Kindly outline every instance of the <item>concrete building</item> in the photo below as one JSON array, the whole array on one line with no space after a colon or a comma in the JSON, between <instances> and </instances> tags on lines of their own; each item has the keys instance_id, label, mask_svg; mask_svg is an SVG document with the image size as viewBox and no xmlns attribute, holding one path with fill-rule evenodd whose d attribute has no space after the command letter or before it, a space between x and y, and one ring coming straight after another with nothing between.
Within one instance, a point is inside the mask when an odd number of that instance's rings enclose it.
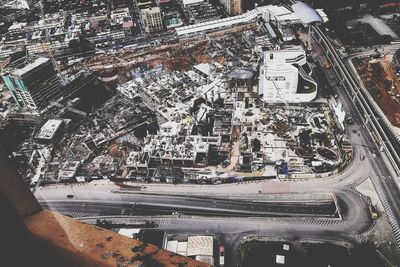
<instances>
[{"instance_id":1,"label":"concrete building","mask_svg":"<svg viewBox=\"0 0 400 267\"><path fill-rule=\"evenodd\" d=\"M317 94L317 85L310 76L311 70L306 60L306 52L300 47L290 47L285 49L279 50L266 51L264 54L264 59L260 68L259 89L259 94L263 96L264 101L269 102L308 102L313 100Z\"/></svg>"},{"instance_id":2,"label":"concrete building","mask_svg":"<svg viewBox=\"0 0 400 267\"><path fill-rule=\"evenodd\" d=\"M154 8L149 8L141 10L141 18L146 32L150 33L155 32L162 31L163 29L163 21L161 12L159 7L152 7Z\"/></svg>"},{"instance_id":3,"label":"concrete building","mask_svg":"<svg viewBox=\"0 0 400 267\"><path fill-rule=\"evenodd\" d=\"M22 57L10 63L3 71L1 75L7 87L11 93L16 103L20 106L27 107L31 109L42 110L47 107L51 100L60 97L62 94L62 88L60 80L57 75L53 65L50 59L42 57L37 58L33 60L27 60L26 57Z\"/></svg>"},{"instance_id":4,"label":"concrete building","mask_svg":"<svg viewBox=\"0 0 400 267\"><path fill-rule=\"evenodd\" d=\"M192 4L196 4L204 2L204 0L182 0L182 5L185 7Z\"/></svg>"},{"instance_id":5,"label":"concrete building","mask_svg":"<svg viewBox=\"0 0 400 267\"><path fill-rule=\"evenodd\" d=\"M238 15L242 13L242 0L220 0L220 2L224 7L227 13L231 15Z\"/></svg>"},{"instance_id":6,"label":"concrete building","mask_svg":"<svg viewBox=\"0 0 400 267\"><path fill-rule=\"evenodd\" d=\"M278 27L288 25L292 25L301 23L301 22L297 15L293 12L282 6L267 5L258 7L252 10L239 15L221 19L216 19L207 21L199 22L193 25L189 25L177 28L176 29L176 33L178 37L188 37L200 34L210 33L211 32L230 28L238 26L245 25L249 23L254 22L260 17L264 18L264 21L274 23Z\"/></svg>"},{"instance_id":7,"label":"concrete building","mask_svg":"<svg viewBox=\"0 0 400 267\"><path fill-rule=\"evenodd\" d=\"M35 138L47 141L51 141L55 136L59 129L62 124L63 121L61 120L54 119L50 119L41 127L40 131Z\"/></svg>"},{"instance_id":8,"label":"concrete building","mask_svg":"<svg viewBox=\"0 0 400 267\"><path fill-rule=\"evenodd\" d=\"M151 0L138 0L137 3L137 5L140 10L147 9L151 7L153 3Z\"/></svg>"},{"instance_id":9,"label":"concrete building","mask_svg":"<svg viewBox=\"0 0 400 267\"><path fill-rule=\"evenodd\" d=\"M186 15L187 18L189 19L190 23L202 23L215 20L220 19L222 14L214 5L209 2L205 1L201 1L203 2L192 3L185 6L185 10L184 11Z\"/></svg>"},{"instance_id":10,"label":"concrete building","mask_svg":"<svg viewBox=\"0 0 400 267\"><path fill-rule=\"evenodd\" d=\"M189 236L187 240L183 241L184 240L168 240L166 245L163 248L167 249L168 251L196 259L197 260L213 266L215 257L214 252L214 236Z\"/></svg>"}]
</instances>

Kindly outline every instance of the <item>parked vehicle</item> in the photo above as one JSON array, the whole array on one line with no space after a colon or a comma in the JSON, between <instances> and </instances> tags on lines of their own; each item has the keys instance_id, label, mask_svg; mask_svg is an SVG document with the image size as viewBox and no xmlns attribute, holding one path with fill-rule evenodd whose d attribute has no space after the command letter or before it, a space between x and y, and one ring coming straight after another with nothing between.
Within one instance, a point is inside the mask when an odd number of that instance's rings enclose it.
<instances>
[{"instance_id":1,"label":"parked vehicle","mask_svg":"<svg viewBox=\"0 0 400 267\"><path fill-rule=\"evenodd\" d=\"M221 267L224 266L225 258L225 256L224 245L220 245L219 254L219 264Z\"/></svg>"}]
</instances>

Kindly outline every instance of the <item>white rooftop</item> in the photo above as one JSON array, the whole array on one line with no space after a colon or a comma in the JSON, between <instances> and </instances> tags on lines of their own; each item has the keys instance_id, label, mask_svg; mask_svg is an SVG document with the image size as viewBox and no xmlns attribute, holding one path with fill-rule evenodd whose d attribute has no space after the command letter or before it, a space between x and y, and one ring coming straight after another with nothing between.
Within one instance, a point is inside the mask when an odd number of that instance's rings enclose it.
<instances>
[{"instance_id":1,"label":"white rooftop","mask_svg":"<svg viewBox=\"0 0 400 267\"><path fill-rule=\"evenodd\" d=\"M118 234L131 238L133 238L134 233L135 234L138 234L140 230L139 228L135 229L125 228L121 228L118 232Z\"/></svg>"},{"instance_id":2,"label":"white rooftop","mask_svg":"<svg viewBox=\"0 0 400 267\"><path fill-rule=\"evenodd\" d=\"M212 256L213 254L213 237L211 236L189 236L188 239L187 256L197 256L195 255Z\"/></svg>"},{"instance_id":3,"label":"white rooftop","mask_svg":"<svg viewBox=\"0 0 400 267\"><path fill-rule=\"evenodd\" d=\"M279 264L285 264L285 256L280 255L276 255L276 263Z\"/></svg>"},{"instance_id":4,"label":"white rooftop","mask_svg":"<svg viewBox=\"0 0 400 267\"><path fill-rule=\"evenodd\" d=\"M213 66L211 64L207 63L202 63L195 65L194 68L207 76L209 76L211 73L213 69Z\"/></svg>"},{"instance_id":5,"label":"white rooftop","mask_svg":"<svg viewBox=\"0 0 400 267\"><path fill-rule=\"evenodd\" d=\"M172 253L177 253L178 243L178 241L176 240L172 240L167 242L167 248L165 248L169 251L174 252Z\"/></svg>"},{"instance_id":6,"label":"white rooftop","mask_svg":"<svg viewBox=\"0 0 400 267\"><path fill-rule=\"evenodd\" d=\"M43 125L38 135L37 136L38 139L50 140L53 139L54 136L57 131L61 125L62 124L62 120L50 119Z\"/></svg>"},{"instance_id":7,"label":"white rooftop","mask_svg":"<svg viewBox=\"0 0 400 267\"><path fill-rule=\"evenodd\" d=\"M188 242L178 242L177 248L177 252L178 254L186 256L187 254L187 252Z\"/></svg>"},{"instance_id":8,"label":"white rooftop","mask_svg":"<svg viewBox=\"0 0 400 267\"><path fill-rule=\"evenodd\" d=\"M285 7L281 6L272 5L268 6L268 10L269 8L270 12L277 16L288 15L286 14L291 14L292 12Z\"/></svg>"},{"instance_id":9,"label":"white rooftop","mask_svg":"<svg viewBox=\"0 0 400 267\"><path fill-rule=\"evenodd\" d=\"M295 13L282 6L268 5L266 6L261 6L240 15L230 17L221 19L213 20L186 26L180 27L175 29L178 36L211 30L232 27L250 22L255 20L258 16L262 15L271 14L276 20L281 21L297 21L298 17Z\"/></svg>"},{"instance_id":10,"label":"white rooftop","mask_svg":"<svg viewBox=\"0 0 400 267\"><path fill-rule=\"evenodd\" d=\"M27 25L28 24L24 22L20 22L18 23L14 23L7 29L10 31L14 30L21 29Z\"/></svg>"},{"instance_id":11,"label":"white rooftop","mask_svg":"<svg viewBox=\"0 0 400 267\"><path fill-rule=\"evenodd\" d=\"M182 0L184 6L188 5L193 4L204 2L204 0Z\"/></svg>"},{"instance_id":12,"label":"white rooftop","mask_svg":"<svg viewBox=\"0 0 400 267\"><path fill-rule=\"evenodd\" d=\"M304 24L308 24L318 22L323 24L323 20L318 12L309 5L305 3L301 2L296 2L296 3L292 5L292 8L295 13L300 19Z\"/></svg>"}]
</instances>

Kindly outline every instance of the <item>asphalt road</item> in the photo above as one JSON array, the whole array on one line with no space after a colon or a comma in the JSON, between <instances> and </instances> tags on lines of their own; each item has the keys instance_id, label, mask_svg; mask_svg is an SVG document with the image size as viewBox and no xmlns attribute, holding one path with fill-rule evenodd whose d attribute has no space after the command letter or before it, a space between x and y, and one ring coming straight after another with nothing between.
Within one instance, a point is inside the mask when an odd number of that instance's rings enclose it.
<instances>
[{"instance_id":1,"label":"asphalt road","mask_svg":"<svg viewBox=\"0 0 400 267\"><path fill-rule=\"evenodd\" d=\"M66 199L62 196L63 199L41 202L43 207L65 214L83 214L92 216L99 215L122 215L126 214L133 215L170 215L175 212L190 215L217 216L251 216L255 217L259 216L264 217L329 217L338 217L333 199L316 199L312 201L308 200L274 201L248 201L199 197L179 196L148 195L140 194L122 194L120 200L107 200L107 192L104 197L96 199L86 199L79 196L79 200L71 199Z\"/></svg>"},{"instance_id":2,"label":"asphalt road","mask_svg":"<svg viewBox=\"0 0 400 267\"><path fill-rule=\"evenodd\" d=\"M373 171L371 174L371 178L374 183L375 188L386 211L395 233L396 239L400 239L400 233L398 230L400 219L400 194L397 175L390 166L389 161L385 154L377 150L379 149L372 149L377 156L370 163L373 167ZM360 114L356 108L351 102L350 97L344 89L339 87L334 88L342 101L342 103L347 103L347 108L353 118L356 118L356 125L362 125L360 131L360 142L366 147L377 147L364 124ZM357 80L358 75L354 67L351 62L351 58L361 55L365 56L371 54L375 54L375 51L365 51L349 57L346 62L352 76ZM394 137L389 133L390 140L389 141L397 152L399 155L400 151L400 145ZM366 88L360 83L359 89L366 94ZM393 48L382 47L387 51ZM381 122L383 128L387 127ZM332 67L329 71L334 71ZM330 74L326 76L332 76ZM337 85L337 83L332 83Z\"/></svg>"},{"instance_id":3,"label":"asphalt road","mask_svg":"<svg viewBox=\"0 0 400 267\"><path fill-rule=\"evenodd\" d=\"M304 205L294 205L294 211L299 213L299 207L315 212L323 206L322 212L331 205L329 201L321 201L316 210L315 200L310 202L304 202L305 197L295 202L295 198L288 202L274 200L268 203L258 202L263 198L253 194L240 196L250 201L238 201L230 199L215 198L162 195L146 195L139 193L117 193L113 191L103 191L104 187L95 187L89 192L82 187L67 187L63 190L54 190L55 195L51 194L53 190L37 191L40 193L39 200L44 201L43 206L70 216L79 217L84 221L95 224L95 219L90 220L88 216L104 218L115 223L126 223L130 221L145 220L154 222L158 225L158 229L166 230L169 234L199 234L214 235L225 244L227 266L235 266L237 259L237 251L239 244L247 238L259 236L282 240L292 240L297 239L331 241L354 244L360 242L359 234L369 229L372 224L366 203L355 194L346 190L337 191L336 193L342 212L343 220L335 218L323 218L319 216L311 217L302 215L290 218L284 217L264 217L257 217L250 213L243 217L238 211L251 212L268 212L270 208L281 210L298 202ZM152 209L146 210L154 215L146 215L144 211L150 202L163 209L171 211L182 211L182 216L156 216L164 213ZM75 197L71 199L66 199L66 193L74 193ZM182 205L188 207L191 212L183 211ZM236 213L226 214L227 210L238 212ZM200 208L193 213L193 207Z\"/></svg>"}]
</instances>

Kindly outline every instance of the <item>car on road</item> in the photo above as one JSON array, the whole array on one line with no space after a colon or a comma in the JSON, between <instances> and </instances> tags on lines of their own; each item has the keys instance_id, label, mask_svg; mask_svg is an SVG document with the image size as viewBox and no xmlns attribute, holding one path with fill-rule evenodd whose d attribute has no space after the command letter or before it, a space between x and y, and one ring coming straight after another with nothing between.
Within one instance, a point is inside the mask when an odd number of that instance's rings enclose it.
<instances>
[{"instance_id":1,"label":"car on road","mask_svg":"<svg viewBox=\"0 0 400 267\"><path fill-rule=\"evenodd\" d=\"M346 121L347 121L348 124L352 124L353 122L353 121L352 117L348 117Z\"/></svg>"},{"instance_id":2,"label":"car on road","mask_svg":"<svg viewBox=\"0 0 400 267\"><path fill-rule=\"evenodd\" d=\"M374 159L378 156L374 153L373 152L372 156Z\"/></svg>"},{"instance_id":3,"label":"car on road","mask_svg":"<svg viewBox=\"0 0 400 267\"><path fill-rule=\"evenodd\" d=\"M73 198L74 196L70 194L69 195L68 193L67 198Z\"/></svg>"},{"instance_id":4,"label":"car on road","mask_svg":"<svg viewBox=\"0 0 400 267\"><path fill-rule=\"evenodd\" d=\"M372 219L375 220L379 218L379 216L377 212L376 207L371 204L369 205L369 209L371 216Z\"/></svg>"}]
</instances>

